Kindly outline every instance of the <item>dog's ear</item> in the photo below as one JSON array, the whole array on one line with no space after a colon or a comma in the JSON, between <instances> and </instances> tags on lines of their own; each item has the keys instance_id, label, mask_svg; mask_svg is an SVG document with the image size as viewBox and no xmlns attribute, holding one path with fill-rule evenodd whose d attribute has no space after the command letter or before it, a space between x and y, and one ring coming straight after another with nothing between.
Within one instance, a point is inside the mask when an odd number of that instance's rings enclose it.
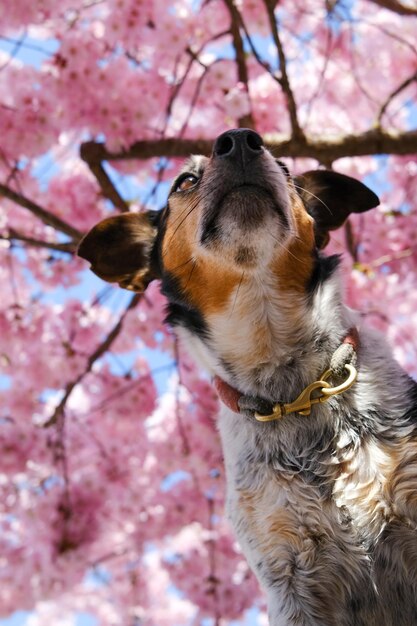
<instances>
[{"instance_id":1,"label":"dog's ear","mask_svg":"<svg viewBox=\"0 0 417 626\"><path fill-rule=\"evenodd\" d=\"M355 179L345 175L328 170L317 170L307 172L294 178L294 184L308 211L315 221L315 232L316 244L319 249L324 248L330 240L329 231L339 228L345 221L351 213L363 213L379 205L379 198L367 186Z\"/></svg>"},{"instance_id":2,"label":"dog's ear","mask_svg":"<svg viewBox=\"0 0 417 626\"><path fill-rule=\"evenodd\" d=\"M158 213L153 211L149 211L145 213L125 213L107 218L99 223L82 239L78 248L78 255L90 262L92 271L101 278L112 283L117 283L123 288L135 291L143 292L151 281L158 277L157 272L151 262L151 254L156 240Z\"/></svg>"}]
</instances>

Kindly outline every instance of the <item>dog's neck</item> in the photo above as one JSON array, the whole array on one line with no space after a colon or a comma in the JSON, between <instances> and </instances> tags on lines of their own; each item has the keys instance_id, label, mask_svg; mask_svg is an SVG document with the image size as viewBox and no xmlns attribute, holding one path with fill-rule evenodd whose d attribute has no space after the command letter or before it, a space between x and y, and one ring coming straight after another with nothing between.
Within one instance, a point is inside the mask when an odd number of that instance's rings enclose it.
<instances>
[{"instance_id":1,"label":"dog's neck","mask_svg":"<svg viewBox=\"0 0 417 626\"><path fill-rule=\"evenodd\" d=\"M220 312L211 314L207 321L209 338L204 342L185 331L186 339L196 357L204 364L211 374L217 374L242 392L258 395L270 400L290 401L308 384L315 379L328 367L331 356L352 323L349 313L341 303L339 277L335 275L316 285L311 293L280 289L279 279L263 272L261 277L255 273L243 278L230 297L226 307Z\"/></svg>"}]
</instances>

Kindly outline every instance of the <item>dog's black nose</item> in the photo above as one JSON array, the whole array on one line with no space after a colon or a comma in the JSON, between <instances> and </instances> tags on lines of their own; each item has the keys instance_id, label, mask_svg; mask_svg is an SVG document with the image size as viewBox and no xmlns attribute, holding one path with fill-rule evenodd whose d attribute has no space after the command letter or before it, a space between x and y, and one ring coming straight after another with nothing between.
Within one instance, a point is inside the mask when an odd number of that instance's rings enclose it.
<instances>
[{"instance_id":1,"label":"dog's black nose","mask_svg":"<svg viewBox=\"0 0 417 626\"><path fill-rule=\"evenodd\" d=\"M263 140L256 132L250 129L234 129L221 134L216 140L213 147L213 157L225 159L241 159L244 164L250 161L261 154L263 149Z\"/></svg>"}]
</instances>

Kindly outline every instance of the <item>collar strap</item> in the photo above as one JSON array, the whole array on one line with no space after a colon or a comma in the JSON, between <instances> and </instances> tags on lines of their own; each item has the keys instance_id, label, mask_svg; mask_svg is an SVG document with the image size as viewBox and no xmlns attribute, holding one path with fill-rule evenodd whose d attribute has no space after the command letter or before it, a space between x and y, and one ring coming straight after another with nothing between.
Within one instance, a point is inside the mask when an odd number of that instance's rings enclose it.
<instances>
[{"instance_id":1,"label":"collar strap","mask_svg":"<svg viewBox=\"0 0 417 626\"><path fill-rule=\"evenodd\" d=\"M291 413L298 413L302 415L309 415L314 404L326 402L332 396L341 394L353 385L357 377L357 371L355 367L356 355L359 345L359 336L356 328L351 328L341 344L332 356L329 369L324 372L319 380L315 381L306 387L292 403L279 403L273 404L263 399L244 395L218 376L214 376L213 383L222 402L235 413L245 412L253 414L258 421L273 421L278 420ZM332 386L327 382L330 377L340 377L345 375L345 380L338 385Z\"/></svg>"}]
</instances>

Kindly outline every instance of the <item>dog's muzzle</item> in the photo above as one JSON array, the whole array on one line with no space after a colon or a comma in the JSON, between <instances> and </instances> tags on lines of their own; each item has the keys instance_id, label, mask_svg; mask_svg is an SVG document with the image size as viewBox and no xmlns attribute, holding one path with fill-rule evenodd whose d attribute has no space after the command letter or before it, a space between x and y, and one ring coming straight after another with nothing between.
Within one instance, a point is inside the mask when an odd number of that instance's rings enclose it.
<instances>
[{"instance_id":1,"label":"dog's muzzle","mask_svg":"<svg viewBox=\"0 0 417 626\"><path fill-rule=\"evenodd\" d=\"M233 221L236 227L248 232L262 224L268 214L276 214L284 228L288 228L286 209L287 200L282 191L285 187L285 177L280 168L265 148L261 137L251 129L234 129L219 136L214 143L210 162L206 169L203 187L203 206L202 242L207 243L218 235L222 227L222 219L227 218Z\"/></svg>"}]
</instances>

